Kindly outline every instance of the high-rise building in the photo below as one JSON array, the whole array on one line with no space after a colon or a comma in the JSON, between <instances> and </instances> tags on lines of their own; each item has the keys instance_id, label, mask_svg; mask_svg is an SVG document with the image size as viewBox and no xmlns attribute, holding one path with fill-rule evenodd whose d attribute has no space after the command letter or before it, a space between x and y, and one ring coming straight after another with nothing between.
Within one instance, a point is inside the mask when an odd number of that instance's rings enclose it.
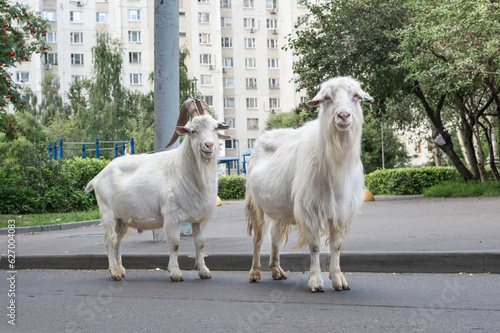
<instances>
[{"instance_id":1,"label":"high-rise building","mask_svg":"<svg viewBox=\"0 0 500 333\"><path fill-rule=\"evenodd\" d=\"M242 152L251 149L264 127L270 114L289 111L305 100L305 92L296 92L296 85L292 82L293 74L292 66L294 58L290 52L282 49L288 35L294 31L302 16L307 13L306 0L179 0L179 45L188 49L190 55L187 60L188 72L202 97L213 109L215 114L232 127L225 132L233 138L225 142L225 156L241 156ZM29 86L36 94L41 95L41 82L44 75L50 72L59 78L61 93L63 97L73 81L92 76L92 49L99 35L120 39L123 44L123 85L128 89L146 92L154 88L149 81L149 74L154 71L154 0L24 0L34 11L38 11L49 21L51 28L46 37L52 48L40 58L36 57L14 69L14 77L21 86Z\"/></svg>"}]
</instances>

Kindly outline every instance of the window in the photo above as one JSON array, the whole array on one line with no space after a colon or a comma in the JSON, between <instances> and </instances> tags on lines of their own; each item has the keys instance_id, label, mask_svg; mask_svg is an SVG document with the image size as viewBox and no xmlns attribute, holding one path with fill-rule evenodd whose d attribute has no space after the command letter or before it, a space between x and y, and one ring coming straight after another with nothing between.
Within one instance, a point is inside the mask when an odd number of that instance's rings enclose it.
<instances>
[{"instance_id":1,"label":"window","mask_svg":"<svg viewBox=\"0 0 500 333\"><path fill-rule=\"evenodd\" d=\"M210 3L210 0L198 0L199 3Z\"/></svg>"},{"instance_id":2,"label":"window","mask_svg":"<svg viewBox=\"0 0 500 333\"><path fill-rule=\"evenodd\" d=\"M212 59L211 54L200 54L200 64L204 65L208 65L212 64L211 57Z\"/></svg>"},{"instance_id":3,"label":"window","mask_svg":"<svg viewBox=\"0 0 500 333\"><path fill-rule=\"evenodd\" d=\"M134 74L130 74L130 84L142 84L142 74L136 73L132 73Z\"/></svg>"},{"instance_id":4,"label":"window","mask_svg":"<svg viewBox=\"0 0 500 333\"><path fill-rule=\"evenodd\" d=\"M246 8L254 8L254 0L244 0L243 3L243 7Z\"/></svg>"},{"instance_id":5,"label":"window","mask_svg":"<svg viewBox=\"0 0 500 333\"><path fill-rule=\"evenodd\" d=\"M235 105L235 101L234 98L224 98L223 104L225 109L234 109Z\"/></svg>"},{"instance_id":6,"label":"window","mask_svg":"<svg viewBox=\"0 0 500 333\"><path fill-rule=\"evenodd\" d=\"M257 107L257 98L246 98L246 107L250 109L256 109Z\"/></svg>"},{"instance_id":7,"label":"window","mask_svg":"<svg viewBox=\"0 0 500 333\"><path fill-rule=\"evenodd\" d=\"M256 58L245 58L245 67L248 68L256 68Z\"/></svg>"},{"instance_id":8,"label":"window","mask_svg":"<svg viewBox=\"0 0 500 333\"><path fill-rule=\"evenodd\" d=\"M255 38L245 38L245 48L255 48Z\"/></svg>"},{"instance_id":9,"label":"window","mask_svg":"<svg viewBox=\"0 0 500 333\"><path fill-rule=\"evenodd\" d=\"M225 68L233 68L234 66L233 58L231 57L226 57L222 59L222 67Z\"/></svg>"},{"instance_id":10,"label":"window","mask_svg":"<svg viewBox=\"0 0 500 333\"><path fill-rule=\"evenodd\" d=\"M204 74L200 75L200 84L203 86L212 86L213 84L213 76L211 75Z\"/></svg>"},{"instance_id":11,"label":"window","mask_svg":"<svg viewBox=\"0 0 500 333\"><path fill-rule=\"evenodd\" d=\"M297 26L302 27L304 27L308 25L308 17L304 15L305 16L298 16L297 19Z\"/></svg>"},{"instance_id":12,"label":"window","mask_svg":"<svg viewBox=\"0 0 500 333\"><path fill-rule=\"evenodd\" d=\"M109 0L96 0L96 2L109 2Z\"/></svg>"},{"instance_id":13,"label":"window","mask_svg":"<svg viewBox=\"0 0 500 333\"><path fill-rule=\"evenodd\" d=\"M280 108L280 99L278 98L270 98L269 101L269 106L271 109L275 109Z\"/></svg>"},{"instance_id":14,"label":"window","mask_svg":"<svg viewBox=\"0 0 500 333\"><path fill-rule=\"evenodd\" d=\"M83 65L84 63L84 55L82 54L71 54L71 64L74 65Z\"/></svg>"},{"instance_id":15,"label":"window","mask_svg":"<svg viewBox=\"0 0 500 333\"><path fill-rule=\"evenodd\" d=\"M226 123L229 127L229 129L234 129L236 126L235 118L226 118L224 119L224 123Z\"/></svg>"},{"instance_id":16,"label":"window","mask_svg":"<svg viewBox=\"0 0 500 333\"><path fill-rule=\"evenodd\" d=\"M131 42L141 42L141 31L128 31L128 41Z\"/></svg>"},{"instance_id":17,"label":"window","mask_svg":"<svg viewBox=\"0 0 500 333\"><path fill-rule=\"evenodd\" d=\"M47 32L45 38L44 36L44 41L48 43L56 43L57 41L57 36L56 32Z\"/></svg>"},{"instance_id":18,"label":"window","mask_svg":"<svg viewBox=\"0 0 500 333\"><path fill-rule=\"evenodd\" d=\"M274 89L280 88L279 87L279 79L277 78L270 78L269 81L269 88Z\"/></svg>"},{"instance_id":19,"label":"window","mask_svg":"<svg viewBox=\"0 0 500 333\"><path fill-rule=\"evenodd\" d=\"M84 79L84 75L71 75L71 84L75 84L77 82L82 82Z\"/></svg>"},{"instance_id":20,"label":"window","mask_svg":"<svg viewBox=\"0 0 500 333\"><path fill-rule=\"evenodd\" d=\"M268 39L267 42L268 49L278 49L278 39Z\"/></svg>"},{"instance_id":21,"label":"window","mask_svg":"<svg viewBox=\"0 0 500 333\"><path fill-rule=\"evenodd\" d=\"M180 32L179 35L179 37L185 37L183 38L187 37L187 33L185 32Z\"/></svg>"},{"instance_id":22,"label":"window","mask_svg":"<svg viewBox=\"0 0 500 333\"><path fill-rule=\"evenodd\" d=\"M268 59L268 68L279 68L279 63L278 59L273 58L269 58L271 59Z\"/></svg>"},{"instance_id":23,"label":"window","mask_svg":"<svg viewBox=\"0 0 500 333\"><path fill-rule=\"evenodd\" d=\"M96 23L108 23L109 21L109 13L97 12L96 15Z\"/></svg>"},{"instance_id":24,"label":"window","mask_svg":"<svg viewBox=\"0 0 500 333\"><path fill-rule=\"evenodd\" d=\"M30 73L28 72L16 72L16 82L19 83L29 83L30 81Z\"/></svg>"},{"instance_id":25,"label":"window","mask_svg":"<svg viewBox=\"0 0 500 333\"><path fill-rule=\"evenodd\" d=\"M207 33L200 33L199 36L199 43L202 44L211 44L211 34Z\"/></svg>"},{"instance_id":26,"label":"window","mask_svg":"<svg viewBox=\"0 0 500 333\"><path fill-rule=\"evenodd\" d=\"M232 48L232 38L228 37L224 37L222 38L221 39L221 43L223 48Z\"/></svg>"},{"instance_id":27,"label":"window","mask_svg":"<svg viewBox=\"0 0 500 333\"><path fill-rule=\"evenodd\" d=\"M255 19L253 18L244 18L243 21L244 28L255 28Z\"/></svg>"},{"instance_id":28,"label":"window","mask_svg":"<svg viewBox=\"0 0 500 333\"><path fill-rule=\"evenodd\" d=\"M43 11L42 16L42 18L50 22L56 22L57 20L56 11Z\"/></svg>"},{"instance_id":29,"label":"window","mask_svg":"<svg viewBox=\"0 0 500 333\"><path fill-rule=\"evenodd\" d=\"M277 9L277 0L266 0L266 9Z\"/></svg>"},{"instance_id":30,"label":"window","mask_svg":"<svg viewBox=\"0 0 500 333\"><path fill-rule=\"evenodd\" d=\"M223 79L223 87L226 88L234 88L234 78L230 77L226 77L224 78Z\"/></svg>"},{"instance_id":31,"label":"window","mask_svg":"<svg viewBox=\"0 0 500 333\"><path fill-rule=\"evenodd\" d=\"M267 29L276 29L278 28L277 21L276 19L267 19L266 22Z\"/></svg>"},{"instance_id":32,"label":"window","mask_svg":"<svg viewBox=\"0 0 500 333\"><path fill-rule=\"evenodd\" d=\"M228 149L236 149L237 147L237 143L235 139L231 139L229 140L225 140L225 148Z\"/></svg>"},{"instance_id":33,"label":"window","mask_svg":"<svg viewBox=\"0 0 500 333\"><path fill-rule=\"evenodd\" d=\"M208 106L213 106L213 96L204 96L203 95L202 100L206 102Z\"/></svg>"},{"instance_id":34,"label":"window","mask_svg":"<svg viewBox=\"0 0 500 333\"><path fill-rule=\"evenodd\" d=\"M308 2L308 0L297 0L297 6L302 7L303 7L307 6Z\"/></svg>"},{"instance_id":35,"label":"window","mask_svg":"<svg viewBox=\"0 0 500 333\"><path fill-rule=\"evenodd\" d=\"M140 63L141 63L141 52L129 52L129 63L135 64Z\"/></svg>"},{"instance_id":36,"label":"window","mask_svg":"<svg viewBox=\"0 0 500 333\"><path fill-rule=\"evenodd\" d=\"M83 12L81 11L70 11L70 22L83 22Z\"/></svg>"},{"instance_id":37,"label":"window","mask_svg":"<svg viewBox=\"0 0 500 333\"><path fill-rule=\"evenodd\" d=\"M140 21L140 10L136 9L138 10L128 10L128 20L131 21Z\"/></svg>"},{"instance_id":38,"label":"window","mask_svg":"<svg viewBox=\"0 0 500 333\"><path fill-rule=\"evenodd\" d=\"M229 28L232 27L232 18L230 17L221 17L221 27L225 28Z\"/></svg>"},{"instance_id":39,"label":"window","mask_svg":"<svg viewBox=\"0 0 500 333\"><path fill-rule=\"evenodd\" d=\"M198 22L201 23L210 23L210 13L198 13Z\"/></svg>"},{"instance_id":40,"label":"window","mask_svg":"<svg viewBox=\"0 0 500 333\"><path fill-rule=\"evenodd\" d=\"M81 32L71 32L70 35L70 43L75 44L82 44L83 42L83 33Z\"/></svg>"},{"instance_id":41,"label":"window","mask_svg":"<svg viewBox=\"0 0 500 333\"><path fill-rule=\"evenodd\" d=\"M301 105L302 103L306 103L307 101L307 97L303 96L302 97L301 95L300 100Z\"/></svg>"},{"instance_id":42,"label":"window","mask_svg":"<svg viewBox=\"0 0 500 333\"><path fill-rule=\"evenodd\" d=\"M110 40L110 34L108 33L97 33L96 36L96 40L99 41L99 40L108 41Z\"/></svg>"},{"instance_id":43,"label":"window","mask_svg":"<svg viewBox=\"0 0 500 333\"><path fill-rule=\"evenodd\" d=\"M57 54L55 53L48 53L43 55L43 63L46 64L56 65L58 64L57 59Z\"/></svg>"},{"instance_id":44,"label":"window","mask_svg":"<svg viewBox=\"0 0 500 333\"><path fill-rule=\"evenodd\" d=\"M231 0L221 0L221 8L231 8Z\"/></svg>"},{"instance_id":45,"label":"window","mask_svg":"<svg viewBox=\"0 0 500 333\"><path fill-rule=\"evenodd\" d=\"M253 149L255 147L256 139L254 138L249 138L248 141L248 149Z\"/></svg>"},{"instance_id":46,"label":"window","mask_svg":"<svg viewBox=\"0 0 500 333\"><path fill-rule=\"evenodd\" d=\"M258 118L248 118L247 121L247 129L250 130L257 130L259 129L259 125Z\"/></svg>"},{"instance_id":47,"label":"window","mask_svg":"<svg viewBox=\"0 0 500 333\"><path fill-rule=\"evenodd\" d=\"M257 78L246 78L246 88L257 88Z\"/></svg>"}]
</instances>

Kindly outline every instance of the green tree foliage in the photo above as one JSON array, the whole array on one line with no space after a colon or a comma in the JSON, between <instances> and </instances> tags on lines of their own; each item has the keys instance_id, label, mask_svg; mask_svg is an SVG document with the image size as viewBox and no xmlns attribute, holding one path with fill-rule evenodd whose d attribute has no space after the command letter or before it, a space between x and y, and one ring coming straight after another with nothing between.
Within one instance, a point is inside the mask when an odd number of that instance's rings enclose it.
<instances>
[{"instance_id":1,"label":"green tree foliage","mask_svg":"<svg viewBox=\"0 0 500 333\"><path fill-rule=\"evenodd\" d=\"M300 116L294 112L284 112L270 115L267 121L266 125L265 130L269 130L279 128L297 128L300 126L299 122Z\"/></svg>"},{"instance_id":2,"label":"green tree foliage","mask_svg":"<svg viewBox=\"0 0 500 333\"><path fill-rule=\"evenodd\" d=\"M0 96L2 97L0 103L0 132L6 133L4 138L9 140L16 139L23 133L28 133L26 129L16 124L14 116L7 114L6 110L9 103L13 105L15 110L22 110L24 106L20 98L20 92L11 75L9 69L25 61L29 61L33 58L33 54L46 53L48 47L43 39L48 28L46 21L42 20L38 13L33 13L28 6L17 3L14 4L5 0L0 0L0 83Z\"/></svg>"},{"instance_id":3,"label":"green tree foliage","mask_svg":"<svg viewBox=\"0 0 500 333\"><path fill-rule=\"evenodd\" d=\"M364 88L377 100L369 112L382 117L389 124L396 123L400 129L420 123L424 116L434 130L433 138L441 136L445 141L438 147L445 152L464 179L485 179L484 158L474 161L476 154L481 157L481 150L476 151L472 143L473 136L479 141L486 136L489 145L496 125L484 115L488 113L498 117L500 106L500 75L498 71L500 34L499 3L495 1L451 0L436 1L430 0L412 0L404 2L392 0L331 0L317 5L308 5L311 12L308 18L310 29L297 29L296 33L289 36L288 46L300 59L294 65L299 89L307 89L309 97L313 96L321 82L334 76L351 75L361 80ZM450 133L455 125L460 125L464 136L466 149L471 158L471 173L457 154Z\"/></svg>"}]
</instances>

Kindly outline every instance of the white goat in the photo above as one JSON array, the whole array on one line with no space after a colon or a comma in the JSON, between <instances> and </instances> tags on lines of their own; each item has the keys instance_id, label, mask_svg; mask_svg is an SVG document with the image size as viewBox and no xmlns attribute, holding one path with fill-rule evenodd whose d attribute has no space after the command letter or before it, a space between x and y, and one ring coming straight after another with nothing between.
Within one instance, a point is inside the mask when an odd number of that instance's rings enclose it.
<instances>
[{"instance_id":1,"label":"white goat","mask_svg":"<svg viewBox=\"0 0 500 333\"><path fill-rule=\"evenodd\" d=\"M217 194L217 178L216 173L218 149L218 137L227 138L216 131L228 128L214 119L208 114L208 107L205 102L189 99L182 106L178 124L187 121L187 111L191 112L192 118L185 126L176 126L176 132L180 135L185 135L185 139L178 149L153 154L129 155L114 159L86 186L86 193L94 190L100 211L101 219L105 232L105 244L108 256L111 277L115 280L121 280L125 275L120 252L121 240L131 228L142 230L164 228L170 248L170 257L168 267L171 280L175 282L184 280L178 264L178 251L180 239L179 223L188 222L192 224L196 253L196 263L201 279L211 278L210 270L206 267L203 256L204 240L202 232L206 222L213 215Z\"/></svg>"},{"instance_id":2,"label":"white goat","mask_svg":"<svg viewBox=\"0 0 500 333\"><path fill-rule=\"evenodd\" d=\"M298 129L282 129L269 131L260 136L250 159L246 184L246 209L249 235L253 232L254 252L252 267L250 271L250 282L259 282L261 278L260 249L263 235L267 229L268 220L272 220L272 251L270 259L270 267L274 279L287 279L279 262L279 246L283 239L288 239L288 232L291 225L296 225L299 232L299 242L296 247L300 247L308 243L311 255L311 261L308 286L311 292L324 291L324 284L321 275L319 256L321 234L326 234L330 249L330 279L335 290L348 290L349 286L340 269L340 253L344 240L354 218L358 213L363 200L363 169L360 156L363 115L359 104L360 100L373 101L360 87L359 82L349 77L338 77L324 82L318 94L308 102L309 106L320 106L318 119L310 122Z\"/></svg>"}]
</instances>

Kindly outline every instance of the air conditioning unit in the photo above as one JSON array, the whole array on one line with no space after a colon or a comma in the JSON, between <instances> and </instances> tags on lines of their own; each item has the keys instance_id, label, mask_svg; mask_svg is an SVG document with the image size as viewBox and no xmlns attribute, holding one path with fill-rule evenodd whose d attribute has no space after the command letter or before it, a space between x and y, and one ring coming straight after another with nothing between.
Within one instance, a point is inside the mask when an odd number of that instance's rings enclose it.
<instances>
[{"instance_id":1,"label":"air conditioning unit","mask_svg":"<svg viewBox=\"0 0 500 333\"><path fill-rule=\"evenodd\" d=\"M275 8L273 8L270 10L271 14L276 14L277 13L277 9Z\"/></svg>"},{"instance_id":2,"label":"air conditioning unit","mask_svg":"<svg viewBox=\"0 0 500 333\"><path fill-rule=\"evenodd\" d=\"M50 64L45 64L44 66L45 70L48 70L52 68L52 65Z\"/></svg>"},{"instance_id":3,"label":"air conditioning unit","mask_svg":"<svg viewBox=\"0 0 500 333\"><path fill-rule=\"evenodd\" d=\"M222 72L225 73L226 72L226 68L222 68Z\"/></svg>"},{"instance_id":4,"label":"air conditioning unit","mask_svg":"<svg viewBox=\"0 0 500 333\"><path fill-rule=\"evenodd\" d=\"M211 64L210 66L209 64L209 69L212 70L216 69L215 68L215 65Z\"/></svg>"},{"instance_id":5,"label":"air conditioning unit","mask_svg":"<svg viewBox=\"0 0 500 333\"><path fill-rule=\"evenodd\" d=\"M254 33L255 32L254 28L250 28L250 33Z\"/></svg>"},{"instance_id":6,"label":"air conditioning unit","mask_svg":"<svg viewBox=\"0 0 500 333\"><path fill-rule=\"evenodd\" d=\"M272 33L274 34L278 34L278 29L272 29Z\"/></svg>"},{"instance_id":7,"label":"air conditioning unit","mask_svg":"<svg viewBox=\"0 0 500 333\"><path fill-rule=\"evenodd\" d=\"M78 6L83 6L83 4L84 6L83 1L77 1L76 4Z\"/></svg>"},{"instance_id":8,"label":"air conditioning unit","mask_svg":"<svg viewBox=\"0 0 500 333\"><path fill-rule=\"evenodd\" d=\"M275 114L276 113L276 109L271 109L271 114Z\"/></svg>"}]
</instances>

